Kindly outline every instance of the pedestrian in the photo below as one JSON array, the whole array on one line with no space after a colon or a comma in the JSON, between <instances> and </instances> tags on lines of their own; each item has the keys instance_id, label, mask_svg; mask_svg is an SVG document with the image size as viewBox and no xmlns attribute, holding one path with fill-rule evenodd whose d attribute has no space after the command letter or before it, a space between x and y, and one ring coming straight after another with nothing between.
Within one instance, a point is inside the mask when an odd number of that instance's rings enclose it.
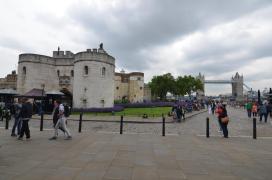
<instances>
[{"instance_id":1,"label":"pedestrian","mask_svg":"<svg viewBox=\"0 0 272 180\"><path fill-rule=\"evenodd\" d=\"M177 118L177 122L181 122L181 118L182 110L180 105L178 105L176 110Z\"/></svg>"},{"instance_id":2,"label":"pedestrian","mask_svg":"<svg viewBox=\"0 0 272 180\"><path fill-rule=\"evenodd\" d=\"M219 116L222 112L221 113L222 109L221 106L223 106L219 103L217 103L215 113L216 113L219 127L218 133L219 131L221 134L222 130L222 126L221 121Z\"/></svg>"},{"instance_id":3,"label":"pedestrian","mask_svg":"<svg viewBox=\"0 0 272 180\"><path fill-rule=\"evenodd\" d=\"M268 103L266 107L267 107L267 116L270 116L271 119L272 115L272 107L271 103Z\"/></svg>"},{"instance_id":4,"label":"pedestrian","mask_svg":"<svg viewBox=\"0 0 272 180\"><path fill-rule=\"evenodd\" d=\"M216 106L215 102L212 102L211 107L212 114L214 115L216 107Z\"/></svg>"},{"instance_id":5,"label":"pedestrian","mask_svg":"<svg viewBox=\"0 0 272 180\"><path fill-rule=\"evenodd\" d=\"M20 114L22 107L22 102L20 98L19 97L18 102L15 102L14 106L15 110L14 119L14 124L12 130L11 136L15 137L16 135L15 131L17 127L17 135L19 136L20 134L22 123L21 119Z\"/></svg>"},{"instance_id":6,"label":"pedestrian","mask_svg":"<svg viewBox=\"0 0 272 180\"><path fill-rule=\"evenodd\" d=\"M251 102L247 102L246 107L248 118L251 118L252 108L252 103Z\"/></svg>"},{"instance_id":7,"label":"pedestrian","mask_svg":"<svg viewBox=\"0 0 272 180\"><path fill-rule=\"evenodd\" d=\"M58 109L59 113L58 116L58 120L56 124L55 125L54 130L55 128L55 133L53 137L48 140L56 140L58 136L58 131L59 127L62 127L66 135L67 135L66 140L68 140L72 139L72 137L69 131L66 126L65 107L64 109L63 103L62 105L61 102L57 100L56 102L58 105Z\"/></svg>"},{"instance_id":8,"label":"pedestrian","mask_svg":"<svg viewBox=\"0 0 272 180\"><path fill-rule=\"evenodd\" d=\"M208 104L207 108L208 106L208 114L211 114L212 112L211 108L211 104Z\"/></svg>"},{"instance_id":9,"label":"pedestrian","mask_svg":"<svg viewBox=\"0 0 272 180\"><path fill-rule=\"evenodd\" d=\"M255 102L252 106L252 113L253 117L257 117L258 107L256 103Z\"/></svg>"},{"instance_id":10,"label":"pedestrian","mask_svg":"<svg viewBox=\"0 0 272 180\"><path fill-rule=\"evenodd\" d=\"M31 103L28 98L23 98L22 101L23 105L22 103L22 108L20 112L19 117L21 118L22 122L22 126L21 130L20 135L18 138L18 140L23 140L24 133L26 136L27 141L29 138L30 140L30 132L28 123L30 119L32 116L33 107Z\"/></svg>"},{"instance_id":11,"label":"pedestrian","mask_svg":"<svg viewBox=\"0 0 272 180\"><path fill-rule=\"evenodd\" d=\"M267 110L267 106L266 108L267 104L266 101L264 104L263 102L260 106L259 114L260 116L260 122L262 122L262 120L263 116L265 119L265 124L267 121L267 116L268 118Z\"/></svg>"},{"instance_id":12,"label":"pedestrian","mask_svg":"<svg viewBox=\"0 0 272 180\"><path fill-rule=\"evenodd\" d=\"M56 125L58 121L59 117L59 109L60 101L59 100L55 100L54 102L53 117L53 127L55 128ZM60 126L59 129L64 133L65 133L64 129L62 129L64 128Z\"/></svg>"},{"instance_id":13,"label":"pedestrian","mask_svg":"<svg viewBox=\"0 0 272 180\"><path fill-rule=\"evenodd\" d=\"M222 110L219 111L219 116L218 116L221 123L221 125L223 132L224 138L228 138L228 128L227 128L229 120L228 121L228 116L226 108L226 104L224 104L218 108Z\"/></svg>"}]
</instances>

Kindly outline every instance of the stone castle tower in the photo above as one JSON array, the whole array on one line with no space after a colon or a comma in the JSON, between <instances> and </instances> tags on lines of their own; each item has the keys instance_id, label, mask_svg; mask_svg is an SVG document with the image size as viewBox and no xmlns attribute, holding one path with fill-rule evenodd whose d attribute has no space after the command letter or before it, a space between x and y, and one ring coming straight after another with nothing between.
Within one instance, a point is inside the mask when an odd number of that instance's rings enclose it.
<instances>
[{"instance_id":1,"label":"stone castle tower","mask_svg":"<svg viewBox=\"0 0 272 180\"><path fill-rule=\"evenodd\" d=\"M115 66L115 58L109 55L103 48L103 44L101 44L99 49L87 49L87 51L81 52L74 54L69 51L53 51L53 57L35 54L20 54L19 57L18 69L17 92L20 94L24 94L34 88L39 89L43 89L44 87L45 92L50 91L56 91L69 92L73 98L73 107L78 108L109 107L113 107L114 99L114 88Z\"/></svg>"}]
</instances>

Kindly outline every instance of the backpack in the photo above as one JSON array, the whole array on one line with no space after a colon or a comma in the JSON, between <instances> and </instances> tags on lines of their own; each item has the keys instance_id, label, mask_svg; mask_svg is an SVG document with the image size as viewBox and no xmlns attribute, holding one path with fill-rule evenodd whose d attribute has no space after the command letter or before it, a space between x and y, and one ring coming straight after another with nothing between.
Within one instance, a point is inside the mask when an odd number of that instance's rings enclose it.
<instances>
[{"instance_id":1,"label":"backpack","mask_svg":"<svg viewBox=\"0 0 272 180\"><path fill-rule=\"evenodd\" d=\"M69 117L70 115L70 109L68 105L64 105L64 115L65 117Z\"/></svg>"}]
</instances>

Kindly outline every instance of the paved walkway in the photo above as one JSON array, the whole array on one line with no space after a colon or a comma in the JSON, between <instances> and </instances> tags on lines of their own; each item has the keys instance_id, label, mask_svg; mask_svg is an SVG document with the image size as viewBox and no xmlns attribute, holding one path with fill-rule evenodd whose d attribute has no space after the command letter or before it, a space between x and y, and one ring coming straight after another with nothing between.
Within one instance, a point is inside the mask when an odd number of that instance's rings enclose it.
<instances>
[{"instance_id":1,"label":"paved walkway","mask_svg":"<svg viewBox=\"0 0 272 180\"><path fill-rule=\"evenodd\" d=\"M153 124L138 124L133 128L128 126L134 124L125 124L126 129L125 134L121 135L117 134L110 126L104 129L95 131L88 130L86 126L91 128L95 123L85 123L84 129L83 133L76 133L77 128L73 128L74 125L69 122L69 126L72 130L73 135L73 139L66 141L62 135L55 141L49 141L48 138L52 136L53 131L49 129L40 133L38 128L32 126L31 130L32 140L28 141L19 141L14 138L10 137L10 132L0 127L0 180L17 179L25 179L29 180L44 179L93 179L111 180L116 179L132 180L173 179L215 179L213 180L224 179L230 180L239 179L271 179L272 173L272 130L271 124L258 124L258 135L266 138L259 138L256 140L251 139L252 124L249 119L245 118L245 112L239 109L229 109L229 114L231 114L230 133L231 138L225 139L219 136L217 129L217 125L215 120L211 121L211 133L212 137L208 139L202 136L205 134L205 119L208 114L206 113L195 116L182 123L167 124L167 137L161 137L161 125ZM147 125L156 126L153 130L143 132L136 129L146 128ZM119 126L119 123L103 123L114 125ZM158 127L158 132L152 131ZM32 121L31 125L36 125Z\"/></svg>"}]
</instances>

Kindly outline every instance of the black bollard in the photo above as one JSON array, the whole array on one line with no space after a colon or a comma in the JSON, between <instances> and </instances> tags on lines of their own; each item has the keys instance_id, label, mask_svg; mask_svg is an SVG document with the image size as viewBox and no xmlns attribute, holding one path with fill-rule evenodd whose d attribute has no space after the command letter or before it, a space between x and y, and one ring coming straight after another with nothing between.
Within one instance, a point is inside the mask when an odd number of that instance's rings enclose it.
<instances>
[{"instance_id":1,"label":"black bollard","mask_svg":"<svg viewBox=\"0 0 272 180\"><path fill-rule=\"evenodd\" d=\"M41 112L41 116L40 125L40 131L43 131L43 126L44 114L45 113Z\"/></svg>"},{"instance_id":2,"label":"black bollard","mask_svg":"<svg viewBox=\"0 0 272 180\"><path fill-rule=\"evenodd\" d=\"M9 119L6 115L6 120L5 129L8 129L9 127Z\"/></svg>"},{"instance_id":3,"label":"black bollard","mask_svg":"<svg viewBox=\"0 0 272 180\"><path fill-rule=\"evenodd\" d=\"M162 124L162 136L165 136L165 118L163 114L162 116L162 121L163 119Z\"/></svg>"},{"instance_id":4,"label":"black bollard","mask_svg":"<svg viewBox=\"0 0 272 180\"><path fill-rule=\"evenodd\" d=\"M82 125L82 119L83 113L81 111L80 115L79 124L79 128L78 132L81 133Z\"/></svg>"},{"instance_id":5,"label":"black bollard","mask_svg":"<svg viewBox=\"0 0 272 180\"><path fill-rule=\"evenodd\" d=\"M257 134L256 123L256 118L253 118L253 139L256 139L257 138Z\"/></svg>"},{"instance_id":6,"label":"black bollard","mask_svg":"<svg viewBox=\"0 0 272 180\"><path fill-rule=\"evenodd\" d=\"M120 125L120 134L123 134L123 115L121 116Z\"/></svg>"},{"instance_id":7,"label":"black bollard","mask_svg":"<svg viewBox=\"0 0 272 180\"><path fill-rule=\"evenodd\" d=\"M206 121L206 137L209 138L210 137L209 134L209 118L207 116Z\"/></svg>"}]
</instances>

